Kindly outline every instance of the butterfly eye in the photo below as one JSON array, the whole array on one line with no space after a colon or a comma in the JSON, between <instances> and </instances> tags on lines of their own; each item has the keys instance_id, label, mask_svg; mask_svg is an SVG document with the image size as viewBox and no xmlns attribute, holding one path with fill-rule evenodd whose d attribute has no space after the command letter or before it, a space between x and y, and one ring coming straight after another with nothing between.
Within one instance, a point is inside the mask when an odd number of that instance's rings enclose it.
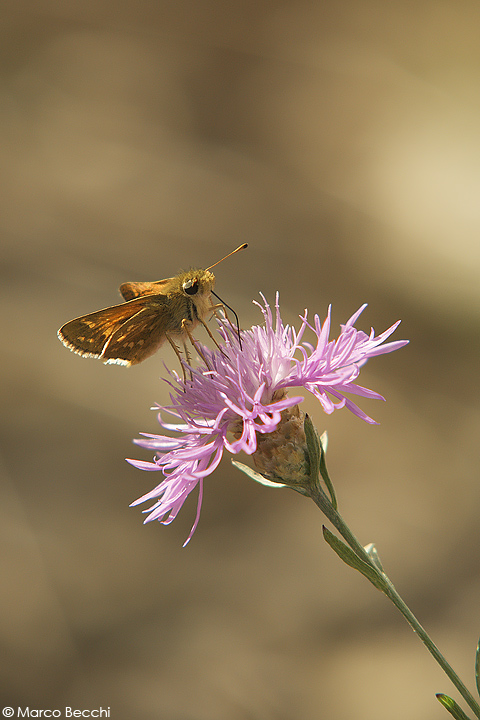
<instances>
[{"instance_id":1,"label":"butterfly eye","mask_svg":"<svg viewBox=\"0 0 480 720\"><path fill-rule=\"evenodd\" d=\"M194 280L190 280L183 283L183 288L184 292L188 295L193 295L197 294L199 288L199 284L197 279L192 279Z\"/></svg>"}]
</instances>

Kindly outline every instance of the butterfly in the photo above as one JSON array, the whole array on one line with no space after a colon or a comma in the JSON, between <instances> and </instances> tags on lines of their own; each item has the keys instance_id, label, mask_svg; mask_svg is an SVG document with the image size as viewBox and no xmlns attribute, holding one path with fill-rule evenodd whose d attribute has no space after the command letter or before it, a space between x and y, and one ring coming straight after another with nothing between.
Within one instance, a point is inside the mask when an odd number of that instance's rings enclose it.
<instances>
[{"instance_id":1,"label":"butterfly","mask_svg":"<svg viewBox=\"0 0 480 720\"><path fill-rule=\"evenodd\" d=\"M156 352L166 340L170 343L181 361L181 354L176 342L183 342L187 362L189 358L186 343L188 339L196 346L192 333L199 323L203 325L212 339L217 344L205 322L209 315L221 308L229 307L225 302L214 303L212 295L221 300L214 292L215 277L210 270L228 257L248 246L244 243L215 264L205 269L189 269L171 278L152 282L127 282L120 285L120 292L125 302L74 319L61 326L57 336L68 349L84 357L99 358L107 364L117 364L127 366L138 364Z\"/></svg>"}]
</instances>

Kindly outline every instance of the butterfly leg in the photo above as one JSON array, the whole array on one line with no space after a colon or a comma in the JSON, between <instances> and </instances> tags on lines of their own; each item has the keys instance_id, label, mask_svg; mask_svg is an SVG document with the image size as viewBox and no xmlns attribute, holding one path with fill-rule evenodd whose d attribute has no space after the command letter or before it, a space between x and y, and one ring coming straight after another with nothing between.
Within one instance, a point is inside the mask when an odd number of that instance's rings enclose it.
<instances>
[{"instance_id":1,"label":"butterfly leg","mask_svg":"<svg viewBox=\"0 0 480 720\"><path fill-rule=\"evenodd\" d=\"M187 323L184 318L182 321L182 328L184 332L188 335L190 341L193 346L197 351L201 357L205 364L207 368L211 369L207 360L204 354L199 346L198 346L196 341L189 329ZM203 321L199 321L203 323L204 325Z\"/></svg>"},{"instance_id":2,"label":"butterfly leg","mask_svg":"<svg viewBox=\"0 0 480 720\"><path fill-rule=\"evenodd\" d=\"M178 358L182 369L184 382L186 384L187 380L186 373L180 349L178 347L171 337L166 333L165 335L167 339L172 347ZM189 359L186 352L187 359L187 363Z\"/></svg>"},{"instance_id":3,"label":"butterfly leg","mask_svg":"<svg viewBox=\"0 0 480 720\"><path fill-rule=\"evenodd\" d=\"M189 370L191 383L192 382L193 384L193 374L191 368L191 357L189 349L186 342L184 340L183 345L186 361L190 368Z\"/></svg>"},{"instance_id":4,"label":"butterfly leg","mask_svg":"<svg viewBox=\"0 0 480 720\"><path fill-rule=\"evenodd\" d=\"M191 357L189 349L186 343L187 342L183 342L183 346L185 355L186 361L188 365L191 365Z\"/></svg>"},{"instance_id":5,"label":"butterfly leg","mask_svg":"<svg viewBox=\"0 0 480 720\"><path fill-rule=\"evenodd\" d=\"M199 318L200 323L203 325L206 331L216 346L225 357L227 357L226 356L223 350L205 322L204 323L203 319Z\"/></svg>"}]
</instances>

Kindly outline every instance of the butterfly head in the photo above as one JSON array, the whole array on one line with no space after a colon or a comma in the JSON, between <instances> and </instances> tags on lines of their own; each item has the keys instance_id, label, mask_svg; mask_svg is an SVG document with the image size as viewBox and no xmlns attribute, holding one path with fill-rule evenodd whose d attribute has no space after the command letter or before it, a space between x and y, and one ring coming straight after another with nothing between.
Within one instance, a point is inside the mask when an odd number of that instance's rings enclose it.
<instances>
[{"instance_id":1,"label":"butterfly head","mask_svg":"<svg viewBox=\"0 0 480 720\"><path fill-rule=\"evenodd\" d=\"M178 288L186 297L191 298L194 302L201 297L209 296L215 285L215 277L211 271L199 269L192 269L181 274L178 278Z\"/></svg>"}]
</instances>

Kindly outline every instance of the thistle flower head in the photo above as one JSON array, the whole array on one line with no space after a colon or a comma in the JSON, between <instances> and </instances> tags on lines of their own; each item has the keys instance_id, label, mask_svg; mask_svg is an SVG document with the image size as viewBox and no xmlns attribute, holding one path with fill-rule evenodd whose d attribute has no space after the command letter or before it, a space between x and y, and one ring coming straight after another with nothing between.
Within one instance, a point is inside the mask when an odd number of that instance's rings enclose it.
<instances>
[{"instance_id":1,"label":"thistle flower head","mask_svg":"<svg viewBox=\"0 0 480 720\"><path fill-rule=\"evenodd\" d=\"M191 378L184 382L175 372L170 372L170 405L157 406L159 423L166 430L176 432L175 436L145 434L135 443L156 452L152 462L129 460L131 464L143 470L162 471L164 478L153 490L135 501L133 505L153 500L145 521L158 520L167 525L175 518L189 493L199 484L199 497L195 522L185 544L189 541L198 524L203 492L203 479L217 467L225 450L234 455L242 451L254 457L261 444L264 457L257 459L264 467L266 447L278 472L274 435L270 443L267 436L275 432L284 417L295 426L296 410L290 410L303 401L303 396L287 395L290 388L303 388L317 398L326 414L345 407L362 420L375 424L346 394L384 400L381 395L355 383L361 368L370 357L391 352L405 345L408 341L385 342L398 326L398 322L377 337L372 329L369 336L353 326L366 305L362 306L341 328L339 338L329 341L331 310L330 306L324 323L315 315L313 325L307 321L307 310L302 317L298 331L282 322L277 295L274 322L271 309L262 295L263 305L257 304L264 315L264 323L239 334L225 319L218 319L221 349L212 350L198 343L204 360L197 368L187 368ZM177 419L174 423L165 423L163 416L165 412ZM313 331L313 343L304 340L305 331ZM301 467L302 457L291 459L297 469Z\"/></svg>"}]
</instances>

